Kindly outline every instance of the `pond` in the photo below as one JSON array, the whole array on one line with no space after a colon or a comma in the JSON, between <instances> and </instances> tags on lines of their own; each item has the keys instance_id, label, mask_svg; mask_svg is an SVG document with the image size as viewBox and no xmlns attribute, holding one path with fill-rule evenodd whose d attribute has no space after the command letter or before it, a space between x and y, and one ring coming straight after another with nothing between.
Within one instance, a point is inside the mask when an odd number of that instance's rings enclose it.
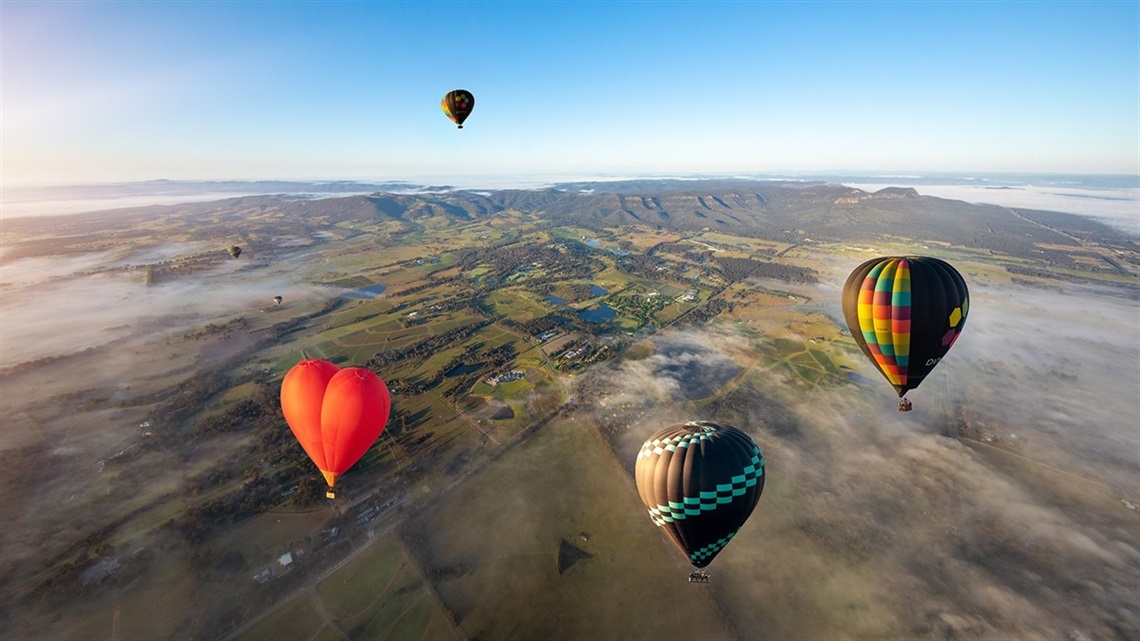
<instances>
[{"instance_id":1,"label":"pond","mask_svg":"<svg viewBox=\"0 0 1140 641\"><path fill-rule=\"evenodd\" d=\"M346 292L343 296L348 298L367 299L373 299L386 289L386 285L382 284L375 284L370 286Z\"/></svg>"},{"instance_id":2,"label":"pond","mask_svg":"<svg viewBox=\"0 0 1140 641\"><path fill-rule=\"evenodd\" d=\"M593 297L608 295L609 291L595 284L591 286L591 287L589 296Z\"/></svg>"},{"instance_id":3,"label":"pond","mask_svg":"<svg viewBox=\"0 0 1140 641\"><path fill-rule=\"evenodd\" d=\"M606 304L604 303L596 308L588 310L583 310L579 312L579 316L584 320L594 323L603 323L616 317L617 312Z\"/></svg>"},{"instance_id":4,"label":"pond","mask_svg":"<svg viewBox=\"0 0 1140 641\"><path fill-rule=\"evenodd\" d=\"M569 300L564 298L559 297L552 294L548 294L547 298L549 302L555 305L563 305L569 302Z\"/></svg>"},{"instance_id":5,"label":"pond","mask_svg":"<svg viewBox=\"0 0 1140 641\"><path fill-rule=\"evenodd\" d=\"M592 248L601 249L601 242L595 238L591 240L585 241L586 245ZM630 255L628 254L630 253L618 250L610 248L606 248L606 251L616 256L622 257Z\"/></svg>"},{"instance_id":6,"label":"pond","mask_svg":"<svg viewBox=\"0 0 1140 641\"><path fill-rule=\"evenodd\" d=\"M479 363L474 364L465 364L457 366L444 373L444 376L448 378L459 376L473 372L478 371L482 365Z\"/></svg>"}]
</instances>

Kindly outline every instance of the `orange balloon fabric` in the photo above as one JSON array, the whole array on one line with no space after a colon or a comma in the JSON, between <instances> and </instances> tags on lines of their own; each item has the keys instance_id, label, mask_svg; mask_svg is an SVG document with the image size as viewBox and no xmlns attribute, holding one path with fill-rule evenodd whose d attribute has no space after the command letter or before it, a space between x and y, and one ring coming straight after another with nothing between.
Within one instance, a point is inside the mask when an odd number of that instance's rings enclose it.
<instances>
[{"instance_id":1,"label":"orange balloon fabric","mask_svg":"<svg viewBox=\"0 0 1140 641\"><path fill-rule=\"evenodd\" d=\"M369 370L362 368L347 368L342 370L332 363L317 359L308 359L297 364L287 373L282 383L281 406L286 420L298 441L324 476L330 488L334 487L337 478L358 461L382 433L390 412L390 395L382 379Z\"/></svg>"}]
</instances>

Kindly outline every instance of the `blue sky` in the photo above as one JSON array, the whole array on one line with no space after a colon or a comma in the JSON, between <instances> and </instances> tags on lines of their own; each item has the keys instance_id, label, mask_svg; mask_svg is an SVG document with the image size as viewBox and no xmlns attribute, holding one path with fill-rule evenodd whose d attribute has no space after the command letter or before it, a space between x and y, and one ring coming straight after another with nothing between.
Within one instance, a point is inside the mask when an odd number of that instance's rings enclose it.
<instances>
[{"instance_id":1,"label":"blue sky","mask_svg":"<svg viewBox=\"0 0 1140 641\"><path fill-rule=\"evenodd\" d=\"M1140 173L1140 2L424 2L3 2L0 6L3 180L7 185L158 179L392 179L428 175L982 171ZM467 88L476 95L476 110L461 132L439 110L439 98L452 88Z\"/></svg>"}]
</instances>

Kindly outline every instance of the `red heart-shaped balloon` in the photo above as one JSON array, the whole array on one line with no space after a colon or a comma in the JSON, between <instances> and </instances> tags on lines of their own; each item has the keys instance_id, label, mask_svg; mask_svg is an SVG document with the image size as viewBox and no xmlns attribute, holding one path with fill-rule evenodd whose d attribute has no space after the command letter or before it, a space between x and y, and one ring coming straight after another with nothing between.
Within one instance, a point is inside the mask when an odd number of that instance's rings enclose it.
<instances>
[{"instance_id":1,"label":"red heart-shaped balloon","mask_svg":"<svg viewBox=\"0 0 1140 641\"><path fill-rule=\"evenodd\" d=\"M286 421L300 444L324 476L330 488L334 487L337 478L358 461L382 433L390 412L390 395L382 379L369 370L357 367L342 369L325 360L309 359L296 364L284 377L281 390L281 405Z\"/></svg>"}]
</instances>

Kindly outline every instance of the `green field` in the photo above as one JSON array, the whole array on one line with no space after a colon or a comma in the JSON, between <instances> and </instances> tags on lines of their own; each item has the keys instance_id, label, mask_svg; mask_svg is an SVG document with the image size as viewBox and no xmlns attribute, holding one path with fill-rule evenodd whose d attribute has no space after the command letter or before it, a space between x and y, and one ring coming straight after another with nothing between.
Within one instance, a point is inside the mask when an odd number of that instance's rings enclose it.
<instances>
[{"instance_id":1,"label":"green field","mask_svg":"<svg viewBox=\"0 0 1140 641\"><path fill-rule=\"evenodd\" d=\"M236 638L240 641L268 639L341 639L342 632L352 639L433 640L455 636L445 612L441 611L426 585L406 556L403 546L396 535L388 534L376 540L350 563L340 567L318 583L314 589L293 599ZM321 611L327 613L328 621L322 616Z\"/></svg>"},{"instance_id":2,"label":"green field","mask_svg":"<svg viewBox=\"0 0 1140 641\"><path fill-rule=\"evenodd\" d=\"M322 618L308 594L302 594L285 603L270 616L260 621L237 637L238 641L258 641L266 639L305 639L313 641L333 641L342 638Z\"/></svg>"},{"instance_id":3,"label":"green field","mask_svg":"<svg viewBox=\"0 0 1140 641\"><path fill-rule=\"evenodd\" d=\"M631 480L593 428L576 421L555 421L510 453L436 503L412 523L406 534L428 575L442 576L433 585L468 638L507 639L577 638L588 639L657 638L731 638L731 633L701 593L687 600L683 612L676 608L676 598L693 587L686 584L687 571L680 555L646 518ZM557 553L563 539L591 555L558 574ZM575 492L563 491L569 479L573 479Z\"/></svg>"}]
</instances>

